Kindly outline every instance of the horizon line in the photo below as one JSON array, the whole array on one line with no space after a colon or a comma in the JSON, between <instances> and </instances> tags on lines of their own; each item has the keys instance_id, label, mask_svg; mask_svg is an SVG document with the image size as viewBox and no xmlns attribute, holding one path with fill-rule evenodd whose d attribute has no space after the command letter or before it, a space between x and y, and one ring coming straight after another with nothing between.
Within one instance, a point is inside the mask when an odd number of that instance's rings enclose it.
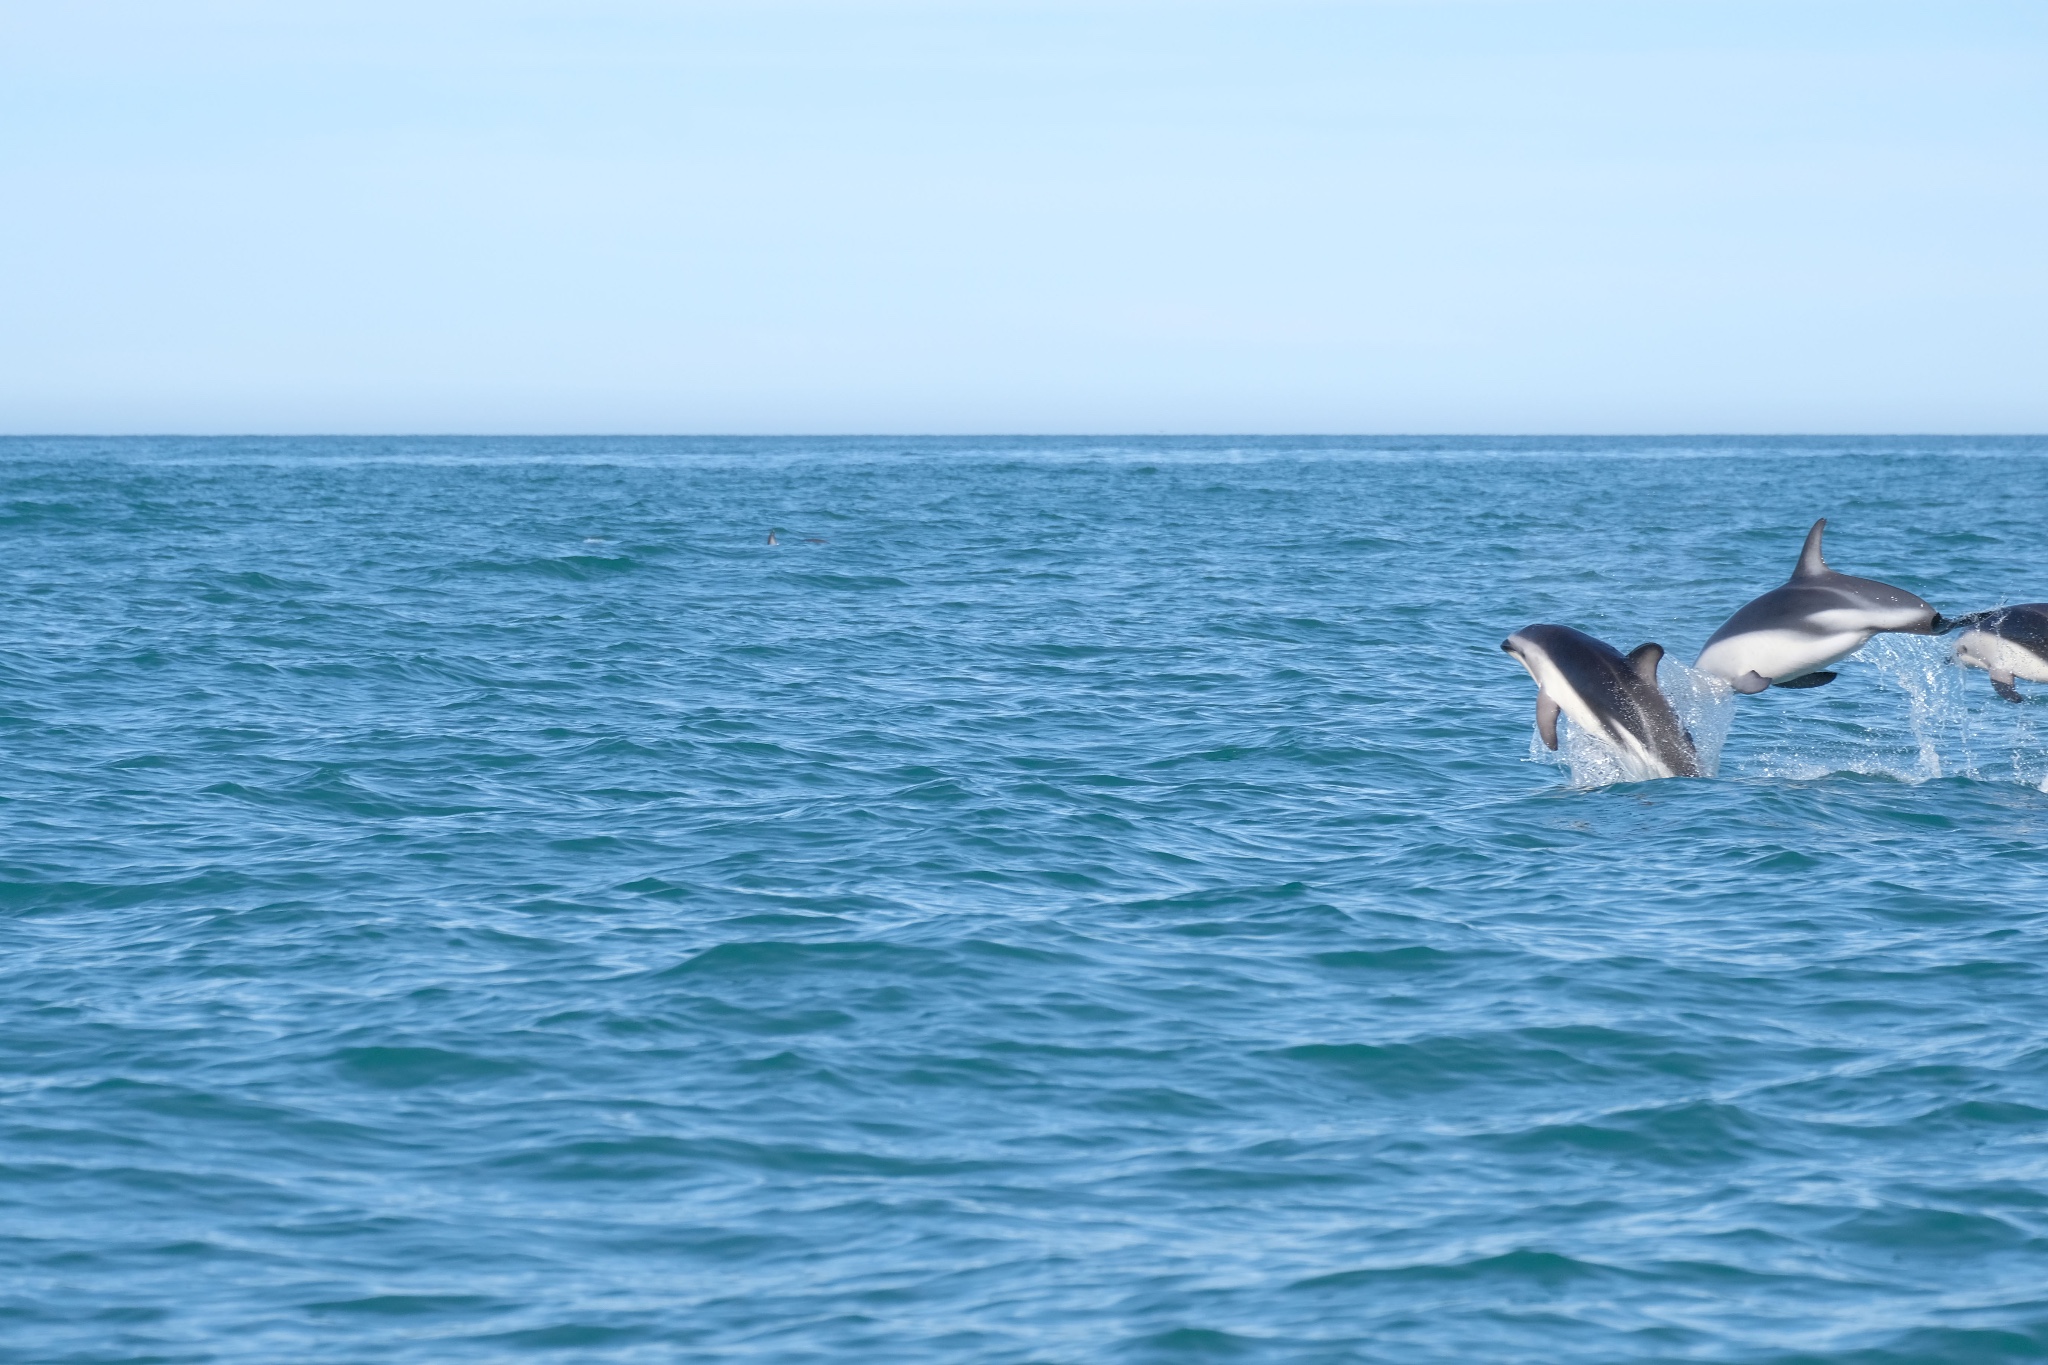
<instances>
[{"instance_id":1,"label":"horizon line","mask_svg":"<svg viewBox=\"0 0 2048 1365\"><path fill-rule=\"evenodd\" d=\"M1483 440L1508 439L1601 440L1810 439L2027 440L2048 438L2048 431L1870 431L1848 430L1773 431L1390 431L1386 432L1076 431L971 431L949 432L851 431L778 432L660 431L390 431L175 431L107 432L76 431L0 432L0 441L53 440L392 440L481 439L578 440L1079 440Z\"/></svg>"}]
</instances>

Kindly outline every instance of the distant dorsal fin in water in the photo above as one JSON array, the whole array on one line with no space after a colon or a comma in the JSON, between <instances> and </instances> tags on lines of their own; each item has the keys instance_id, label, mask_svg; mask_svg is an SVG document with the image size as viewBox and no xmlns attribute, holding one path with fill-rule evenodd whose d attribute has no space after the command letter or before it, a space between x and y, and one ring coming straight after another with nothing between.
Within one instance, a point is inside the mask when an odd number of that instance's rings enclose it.
<instances>
[{"instance_id":1,"label":"distant dorsal fin in water","mask_svg":"<svg viewBox=\"0 0 2048 1365\"><path fill-rule=\"evenodd\" d=\"M1797 565L1792 576L1794 580L1826 574L1831 572L1823 557L1823 536L1827 521L1824 517L1814 523L1807 536Z\"/></svg>"},{"instance_id":2,"label":"distant dorsal fin in water","mask_svg":"<svg viewBox=\"0 0 2048 1365\"><path fill-rule=\"evenodd\" d=\"M1626 657L1629 664L1638 677L1654 686L1657 682L1658 667L1664 652L1663 647L1655 643L1644 643L1632 650Z\"/></svg>"}]
</instances>

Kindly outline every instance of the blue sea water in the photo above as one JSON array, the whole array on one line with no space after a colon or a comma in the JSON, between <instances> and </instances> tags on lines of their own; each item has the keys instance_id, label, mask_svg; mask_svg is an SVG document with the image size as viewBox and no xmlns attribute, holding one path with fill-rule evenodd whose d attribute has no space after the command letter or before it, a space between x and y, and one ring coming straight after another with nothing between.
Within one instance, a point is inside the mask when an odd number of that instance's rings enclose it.
<instances>
[{"instance_id":1,"label":"blue sea water","mask_svg":"<svg viewBox=\"0 0 2048 1365\"><path fill-rule=\"evenodd\" d=\"M1880 638L1831 687L1736 701L1715 778L1607 785L1587 753L1533 745L1533 685L1498 642L1536 620L1669 647L1671 682L1728 612L1787 576L1810 520L1827 515L1834 566L1908 586L1947 612L2047 597L2048 440L724 440L476 439L0 441L5 626L0 685L0 1361L49 1362L1976 1362L2048 1355L2048 706L2009 706L1927 639Z\"/></svg>"}]
</instances>

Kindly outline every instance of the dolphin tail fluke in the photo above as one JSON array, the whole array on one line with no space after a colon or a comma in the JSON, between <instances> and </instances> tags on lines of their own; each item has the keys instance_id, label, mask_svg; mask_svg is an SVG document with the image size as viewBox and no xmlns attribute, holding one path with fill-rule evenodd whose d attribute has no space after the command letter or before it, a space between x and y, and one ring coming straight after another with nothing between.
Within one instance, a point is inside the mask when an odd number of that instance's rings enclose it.
<instances>
[{"instance_id":1,"label":"dolphin tail fluke","mask_svg":"<svg viewBox=\"0 0 2048 1365\"><path fill-rule=\"evenodd\" d=\"M1835 680L1839 675L1834 672L1814 672L1799 677L1778 682L1773 685L1785 689L1803 689L1823 686Z\"/></svg>"},{"instance_id":2,"label":"dolphin tail fluke","mask_svg":"<svg viewBox=\"0 0 2048 1365\"><path fill-rule=\"evenodd\" d=\"M1663 646L1653 643L1644 643L1632 650L1625 658L1639 679L1656 686L1658 668L1664 653Z\"/></svg>"},{"instance_id":3,"label":"dolphin tail fluke","mask_svg":"<svg viewBox=\"0 0 2048 1365\"><path fill-rule=\"evenodd\" d=\"M2025 700L2015 685L2015 674L2002 670L1991 672L1991 682L1998 695L2009 702L2019 703Z\"/></svg>"},{"instance_id":4,"label":"dolphin tail fluke","mask_svg":"<svg viewBox=\"0 0 2048 1365\"><path fill-rule=\"evenodd\" d=\"M1764 692L1771 684L1771 680L1752 670L1732 681L1732 686L1737 693L1752 695Z\"/></svg>"},{"instance_id":5,"label":"dolphin tail fluke","mask_svg":"<svg viewBox=\"0 0 2048 1365\"><path fill-rule=\"evenodd\" d=\"M1557 721L1560 710L1558 703L1546 693L1538 691L1536 721L1540 737L1547 748L1552 751L1558 750Z\"/></svg>"},{"instance_id":6,"label":"dolphin tail fluke","mask_svg":"<svg viewBox=\"0 0 2048 1365\"><path fill-rule=\"evenodd\" d=\"M1823 518L1816 521L1806 537L1798 563L1792 576L1794 580L1825 574L1831 571L1823 558L1823 536L1827 521Z\"/></svg>"}]
</instances>

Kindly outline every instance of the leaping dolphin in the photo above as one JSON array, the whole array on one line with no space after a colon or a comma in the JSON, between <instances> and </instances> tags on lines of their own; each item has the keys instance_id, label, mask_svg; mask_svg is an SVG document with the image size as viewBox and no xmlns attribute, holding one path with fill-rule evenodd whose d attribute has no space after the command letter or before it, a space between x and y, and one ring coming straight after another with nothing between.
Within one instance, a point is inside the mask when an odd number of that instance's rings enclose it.
<instances>
[{"instance_id":1,"label":"leaping dolphin","mask_svg":"<svg viewBox=\"0 0 2048 1365\"><path fill-rule=\"evenodd\" d=\"M2008 701L2019 702L2025 700L2014 684L2017 679L2048 683L2048 603L2029 603L1978 614L1967 622L1971 628L1956 641L1955 658L1963 665L1987 670L1996 693Z\"/></svg>"},{"instance_id":2,"label":"leaping dolphin","mask_svg":"<svg viewBox=\"0 0 2048 1365\"><path fill-rule=\"evenodd\" d=\"M1560 710L1581 728L1615 749L1638 779L1702 776L1694 743L1656 683L1658 665L1665 651L1655 643L1642 644L1625 657L1606 643L1567 626L1535 623L1511 635L1500 647L1521 662L1538 685L1537 724L1543 743L1554 752L1558 747L1556 723Z\"/></svg>"},{"instance_id":3,"label":"leaping dolphin","mask_svg":"<svg viewBox=\"0 0 2048 1365\"><path fill-rule=\"evenodd\" d=\"M1827 521L1821 518L1810 530L1790 581L1742 606L1709 640L1693 666L1730 683L1737 692L1755 694L1771 686L1801 688L1825 685L1838 675L1821 670L1861 648L1877 632L1937 634L1950 627L1933 607L1908 591L1883 583L1836 573L1824 561L1821 544Z\"/></svg>"}]
</instances>

